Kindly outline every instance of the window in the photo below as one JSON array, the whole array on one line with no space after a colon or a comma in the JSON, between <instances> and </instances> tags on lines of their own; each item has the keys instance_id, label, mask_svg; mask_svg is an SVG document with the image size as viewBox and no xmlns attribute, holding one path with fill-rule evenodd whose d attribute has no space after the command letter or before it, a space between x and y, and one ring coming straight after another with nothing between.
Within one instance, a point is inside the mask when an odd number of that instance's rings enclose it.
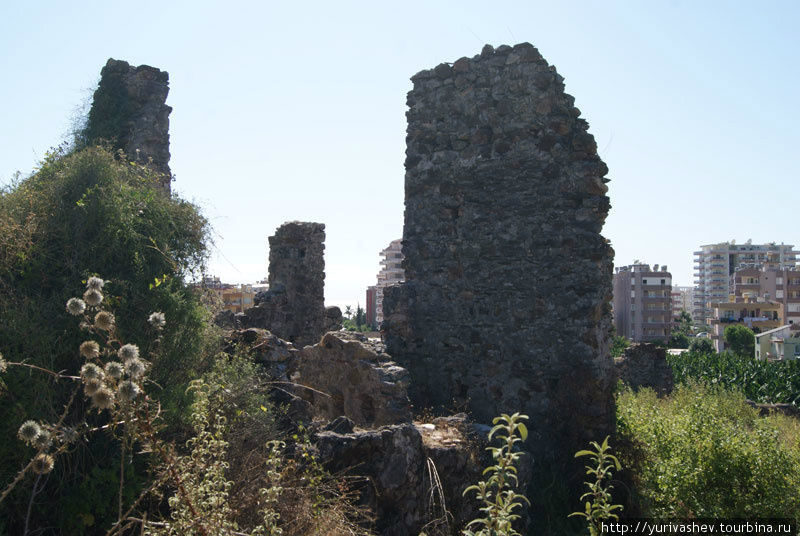
<instances>
[{"instance_id":1,"label":"window","mask_svg":"<svg viewBox=\"0 0 800 536\"><path fill-rule=\"evenodd\" d=\"M661 279L660 282L661 285L665 285L666 284L665 281L666 281L665 279Z\"/></svg>"},{"instance_id":2,"label":"window","mask_svg":"<svg viewBox=\"0 0 800 536\"><path fill-rule=\"evenodd\" d=\"M647 284L647 279L643 279L642 282L643 285L647 285L648 283Z\"/></svg>"},{"instance_id":3,"label":"window","mask_svg":"<svg viewBox=\"0 0 800 536\"><path fill-rule=\"evenodd\" d=\"M778 298L783 298L784 295L783 290L778 289L777 291L776 289L775 297Z\"/></svg>"},{"instance_id":4,"label":"window","mask_svg":"<svg viewBox=\"0 0 800 536\"><path fill-rule=\"evenodd\" d=\"M631 297L634 298L635 296L635 290L631 290Z\"/></svg>"}]
</instances>

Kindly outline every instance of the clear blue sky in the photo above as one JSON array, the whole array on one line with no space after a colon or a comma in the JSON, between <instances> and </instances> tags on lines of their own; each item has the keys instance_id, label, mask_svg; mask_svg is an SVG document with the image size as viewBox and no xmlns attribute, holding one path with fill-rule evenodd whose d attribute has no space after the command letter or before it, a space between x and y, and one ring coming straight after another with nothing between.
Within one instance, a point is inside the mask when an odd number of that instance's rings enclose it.
<instances>
[{"instance_id":1,"label":"clear blue sky","mask_svg":"<svg viewBox=\"0 0 800 536\"><path fill-rule=\"evenodd\" d=\"M0 183L7 184L16 169L28 174L47 149L66 138L71 119L89 99L108 57L155 66L170 72L171 146L175 191L199 204L216 229L211 271L229 282L251 282L266 276L267 238L285 220L306 220L326 223L326 301L335 305L363 303L365 286L374 284L379 251L402 233L406 95L413 73L480 52L481 46L532 42L565 79L566 88L587 120L609 169L612 209L603 233L612 241L618 266L636 260L669 265L677 284L691 284L692 252L701 244L730 240L800 244L799 107L800 2L666 1L529 1L521 2L163 2L4 2L0 10Z\"/></svg>"}]
</instances>

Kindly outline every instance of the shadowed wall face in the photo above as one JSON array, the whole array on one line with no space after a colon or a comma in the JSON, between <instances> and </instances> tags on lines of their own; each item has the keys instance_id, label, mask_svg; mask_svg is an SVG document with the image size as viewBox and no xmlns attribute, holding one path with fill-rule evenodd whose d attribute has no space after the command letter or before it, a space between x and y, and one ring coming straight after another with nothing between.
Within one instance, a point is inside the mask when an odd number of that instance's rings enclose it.
<instances>
[{"instance_id":1,"label":"shadowed wall face","mask_svg":"<svg viewBox=\"0 0 800 536\"><path fill-rule=\"evenodd\" d=\"M488 422L499 413L524 412L530 416L531 444L561 457L583 447L588 439L600 440L613 429L612 374L608 348L613 251L600 233L609 208L605 176L608 170L596 153L596 143L571 96L564 93L563 80L531 44L484 48L480 55L416 74L408 98L403 252L406 283L387 289L384 300L386 339L389 353L412 373L411 394L415 407L468 407L478 421Z\"/></svg>"},{"instance_id":2,"label":"shadowed wall face","mask_svg":"<svg viewBox=\"0 0 800 536\"><path fill-rule=\"evenodd\" d=\"M276 311L277 317L267 327L275 334L300 346L317 343L325 331L324 282L324 254L325 224L308 222L289 222L280 226L274 235L269 238L270 251L269 256L269 284L270 292L282 297L285 304Z\"/></svg>"}]
</instances>

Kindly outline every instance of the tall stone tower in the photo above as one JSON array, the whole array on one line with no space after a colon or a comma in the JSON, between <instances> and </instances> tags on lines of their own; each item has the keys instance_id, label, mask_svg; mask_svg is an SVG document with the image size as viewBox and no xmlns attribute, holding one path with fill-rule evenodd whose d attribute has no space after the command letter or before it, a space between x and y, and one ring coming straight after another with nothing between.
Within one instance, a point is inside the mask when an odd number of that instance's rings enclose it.
<instances>
[{"instance_id":1,"label":"tall stone tower","mask_svg":"<svg viewBox=\"0 0 800 536\"><path fill-rule=\"evenodd\" d=\"M547 457L565 460L590 440L601 440L614 429L610 343L613 250L600 233L610 205L604 178L608 170L596 153L596 143L572 98L564 92L563 79L531 44L493 48L487 45L480 54L415 74L408 97L403 252L406 283L386 289L384 300L386 342L390 354L412 373L411 396L416 407L468 407L474 417L486 423L501 413L523 412L530 416L530 448L538 462Z\"/></svg>"},{"instance_id":2,"label":"tall stone tower","mask_svg":"<svg viewBox=\"0 0 800 536\"><path fill-rule=\"evenodd\" d=\"M92 143L103 140L112 144L114 148L123 150L129 159L149 166L160 175L159 184L169 194L172 176L169 166L169 115L172 109L165 104L169 89L168 73L146 65L134 67L124 61L109 59L101 72L101 80L94 94L85 132L85 142Z\"/></svg>"}]
</instances>

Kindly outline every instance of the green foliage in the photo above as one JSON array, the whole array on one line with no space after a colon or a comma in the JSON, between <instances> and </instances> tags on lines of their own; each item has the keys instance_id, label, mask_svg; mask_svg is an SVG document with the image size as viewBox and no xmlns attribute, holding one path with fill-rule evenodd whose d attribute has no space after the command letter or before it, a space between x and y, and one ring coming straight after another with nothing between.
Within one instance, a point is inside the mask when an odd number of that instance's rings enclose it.
<instances>
[{"instance_id":1,"label":"green foliage","mask_svg":"<svg viewBox=\"0 0 800 536\"><path fill-rule=\"evenodd\" d=\"M501 443L500 447L487 447L496 463L484 470L483 475L489 474L489 478L465 489L463 495L475 490L477 498L484 505L479 509L486 516L467 523L467 529L461 532L465 536L512 536L520 534L513 528L513 522L521 516L513 511L522 508L523 502L528 503L527 497L515 492L518 483L515 464L519 459L520 453L514 451L514 444L527 440L527 429L522 421L527 420L527 416L516 413L510 416L505 414L492 420L494 425L488 436L489 440L496 434Z\"/></svg>"},{"instance_id":2,"label":"green foliage","mask_svg":"<svg viewBox=\"0 0 800 536\"><path fill-rule=\"evenodd\" d=\"M201 269L206 255L207 223L192 204L166 195L155 187L156 179L149 171L101 148L93 147L69 154L62 149L48 154L36 173L0 193L0 344L7 359L55 371L76 371L83 361L76 349L84 339L63 309L66 301L80 288L76 283L98 273L115 277L104 288L105 302L116 311L119 338L139 345L146 353L153 349L153 329L146 321L152 311L164 311L168 322L148 376L161 387L162 415L172 422L186 413L190 400L184 389L205 365L210 348L216 343L197 295L184 282L184 277ZM16 366L3 375L6 395L0 406L0 481L8 482L29 456L12 438L23 419L54 422L69 398L70 390L46 376ZM47 486L38 496L34 515L51 521L66 513L64 503L84 490L101 489L101 485L92 481L120 460L114 449L106 453L107 444L77 444L68 463L57 465L59 486ZM0 507L0 515L11 527L24 513L28 494L15 491ZM88 493L83 513L102 512L114 498L102 493ZM73 416L85 414L87 403L81 397L72 408ZM89 425L100 422L90 416ZM162 283L151 288L157 278Z\"/></svg>"},{"instance_id":3,"label":"green foliage","mask_svg":"<svg viewBox=\"0 0 800 536\"><path fill-rule=\"evenodd\" d=\"M693 321L691 316L686 310L682 310L677 318L677 326L675 330L678 333L688 336L692 333L692 323Z\"/></svg>"},{"instance_id":4,"label":"green foliage","mask_svg":"<svg viewBox=\"0 0 800 536\"><path fill-rule=\"evenodd\" d=\"M611 352L611 357L621 357L625 350L627 348L631 345L631 341L623 336L619 335L614 335L612 339Z\"/></svg>"},{"instance_id":5,"label":"green foliage","mask_svg":"<svg viewBox=\"0 0 800 536\"><path fill-rule=\"evenodd\" d=\"M734 324L725 327L723 336L726 344L729 346L732 352L740 356L745 357L754 358L755 346L755 341L754 332L745 325L738 324Z\"/></svg>"},{"instance_id":6,"label":"green foliage","mask_svg":"<svg viewBox=\"0 0 800 536\"><path fill-rule=\"evenodd\" d=\"M683 349L688 349L690 344L688 336L683 333L678 332L671 335L667 345L668 348Z\"/></svg>"},{"instance_id":7,"label":"green foliage","mask_svg":"<svg viewBox=\"0 0 800 536\"><path fill-rule=\"evenodd\" d=\"M586 466L586 473L595 479L586 482L589 491L580 497L582 501L586 500L584 511L571 513L569 517L576 516L586 519L588 529L591 536L598 536L603 533L601 523L618 519L618 515L614 511L623 509L621 505L613 504L611 494L613 487L610 482L614 470L620 471L621 467L617 458L609 452L610 448L608 444L609 437L607 436L601 445L596 442L589 443L594 450L582 450L576 453L575 457L589 456L593 463Z\"/></svg>"},{"instance_id":8,"label":"green foliage","mask_svg":"<svg viewBox=\"0 0 800 536\"><path fill-rule=\"evenodd\" d=\"M85 123L75 134L75 145L80 148L102 140L113 143L115 148L121 148L124 144L124 140L115 139L119 134L128 132L131 128L128 124L137 108L136 104L132 100L121 76L106 76L101 78L98 88L94 95L92 105Z\"/></svg>"},{"instance_id":9,"label":"green foliage","mask_svg":"<svg viewBox=\"0 0 800 536\"><path fill-rule=\"evenodd\" d=\"M670 398L659 398L651 389L627 390L620 393L617 400L618 432L621 442L630 446L620 457L623 463L633 469L645 516L658 517L714 517L718 518L799 517L800 511L800 442L800 424L783 416L759 417L757 411L746 404L741 393L694 384L678 386Z\"/></svg>"},{"instance_id":10,"label":"green foliage","mask_svg":"<svg viewBox=\"0 0 800 536\"><path fill-rule=\"evenodd\" d=\"M366 311L358 305L354 313L351 306L347 305L344 312L342 325L345 330L349 331L366 332L371 330L370 326L366 323Z\"/></svg>"},{"instance_id":11,"label":"green foliage","mask_svg":"<svg viewBox=\"0 0 800 536\"><path fill-rule=\"evenodd\" d=\"M773 403L787 403L800 404L800 360L790 360L770 362L737 355L731 352L707 353L691 350L680 355L668 355L667 359L672 368L676 383L689 383L696 381L741 391L748 399L758 402Z\"/></svg>"},{"instance_id":12,"label":"green foliage","mask_svg":"<svg viewBox=\"0 0 800 536\"><path fill-rule=\"evenodd\" d=\"M700 354L710 354L715 353L714 345L710 339L697 337L699 338L693 338L688 348L693 352Z\"/></svg>"}]
</instances>

